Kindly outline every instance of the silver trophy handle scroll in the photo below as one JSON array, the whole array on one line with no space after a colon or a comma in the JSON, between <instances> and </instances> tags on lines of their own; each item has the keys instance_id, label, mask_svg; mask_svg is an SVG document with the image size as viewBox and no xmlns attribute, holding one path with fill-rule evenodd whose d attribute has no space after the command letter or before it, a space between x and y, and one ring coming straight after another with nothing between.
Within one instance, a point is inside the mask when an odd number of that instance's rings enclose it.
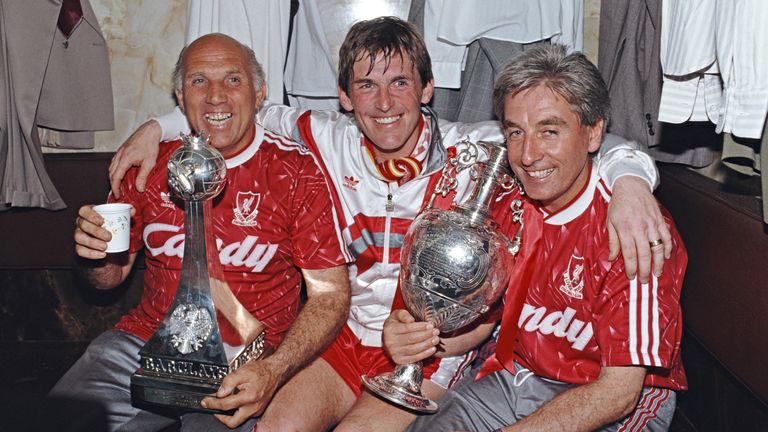
<instances>
[{"instance_id":1,"label":"silver trophy handle scroll","mask_svg":"<svg viewBox=\"0 0 768 432\"><path fill-rule=\"evenodd\" d=\"M455 204L448 210L431 208L432 198L428 208L414 220L406 234L401 255L400 288L407 308L416 319L431 323L444 334L457 330L475 321L495 303L506 289L514 256L519 249L520 231L513 242L499 232L495 223L490 217L490 207L500 191L514 187L515 183L507 162L507 151L504 143L465 142L458 146L462 149L447 165L434 193L445 195L457 186L456 173L470 168L475 187L468 199L461 204ZM420 363L400 365L392 372L373 377L362 376L364 385L379 396L409 409L428 413L437 411L439 405L421 395L422 367ZM487 159L478 162L480 148L486 153Z\"/></svg>"}]
</instances>

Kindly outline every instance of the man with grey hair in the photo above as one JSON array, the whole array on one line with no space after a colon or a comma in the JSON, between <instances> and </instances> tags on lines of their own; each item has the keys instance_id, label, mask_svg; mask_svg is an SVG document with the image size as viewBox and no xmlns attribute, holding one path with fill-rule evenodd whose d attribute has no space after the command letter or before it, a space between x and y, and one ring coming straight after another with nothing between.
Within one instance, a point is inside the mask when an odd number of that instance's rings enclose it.
<instances>
[{"instance_id":1,"label":"man with grey hair","mask_svg":"<svg viewBox=\"0 0 768 432\"><path fill-rule=\"evenodd\" d=\"M441 408L435 416L417 418L409 431L458 430L486 431L543 430L667 430L675 409L676 392L688 387L679 352L682 325L679 298L688 255L668 213L663 215L672 235L672 252L660 277L652 276L647 283L624 276L624 259L609 260L608 234L604 223L611 194L594 170L591 155L599 149L610 107L607 89L597 69L581 53L567 54L563 46L540 46L508 62L497 78L494 93L496 110L503 126L511 165L525 192L509 193L498 201L493 216L507 235L517 233L520 224L509 209L514 200L523 200L523 246L514 267L505 301L495 355L484 364L477 380L465 380L439 400ZM423 352L415 358L428 356L429 339L417 341L385 337L389 352L407 352L410 347Z\"/></svg>"},{"instance_id":2,"label":"man with grey hair","mask_svg":"<svg viewBox=\"0 0 768 432\"><path fill-rule=\"evenodd\" d=\"M185 414L181 418L182 430L253 430L256 419L286 382L319 355L341 329L349 310L349 283L346 263L352 260L342 245L331 201L331 191L315 159L299 144L265 130L253 120L265 97L263 73L251 50L226 35L214 34L199 38L182 51L174 73L178 102L196 133L205 130L212 144L224 157L227 165L226 188L214 201L210 215L226 285L212 287L223 343L236 347L244 343L237 317L250 314L265 326L269 357L246 363L224 379L216 394L204 399L202 406L232 415ZM116 326L93 341L86 352L49 393L52 397L85 399L106 409L109 430L162 430L177 420L131 406L129 379L139 366L139 350L165 317L180 279L184 233L184 205L169 192L165 165L182 141L176 141L163 148L158 166L149 173L147 190L139 194L133 186L137 170L132 170L120 201L131 204L136 211L131 222L131 242L129 251L112 255L104 252L111 233L101 227L103 220L89 205L80 208L74 235L77 254L90 262L85 274L97 289L112 289L126 279L140 249L144 249L146 268L140 305L123 316ZM299 311L302 278L308 298Z\"/></svg>"}]
</instances>

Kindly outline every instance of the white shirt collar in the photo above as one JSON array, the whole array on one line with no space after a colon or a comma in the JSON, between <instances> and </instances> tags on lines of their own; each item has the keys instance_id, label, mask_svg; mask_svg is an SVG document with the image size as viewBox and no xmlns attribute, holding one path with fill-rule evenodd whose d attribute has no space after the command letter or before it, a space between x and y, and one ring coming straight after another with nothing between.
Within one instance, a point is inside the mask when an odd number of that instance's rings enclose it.
<instances>
[{"instance_id":1,"label":"white shirt collar","mask_svg":"<svg viewBox=\"0 0 768 432\"><path fill-rule=\"evenodd\" d=\"M228 169L234 168L250 160L258 150L264 138L264 130L259 124L254 124L255 129L254 137L250 145L249 145L233 156L226 159L226 165Z\"/></svg>"},{"instance_id":2,"label":"white shirt collar","mask_svg":"<svg viewBox=\"0 0 768 432\"><path fill-rule=\"evenodd\" d=\"M542 206L540 209L544 215L544 222L551 225L563 225L573 220L582 214L590 205L594 196L594 192L600 180L598 171L590 161L590 165L586 168L590 170L590 174L586 185L576 198L564 207L553 213L548 213Z\"/></svg>"}]
</instances>

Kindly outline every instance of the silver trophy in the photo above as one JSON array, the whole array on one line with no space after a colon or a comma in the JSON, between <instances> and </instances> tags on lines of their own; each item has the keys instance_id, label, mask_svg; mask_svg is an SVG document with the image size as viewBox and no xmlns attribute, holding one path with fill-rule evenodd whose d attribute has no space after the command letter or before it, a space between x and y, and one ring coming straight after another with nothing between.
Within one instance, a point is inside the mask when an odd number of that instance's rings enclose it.
<instances>
[{"instance_id":1,"label":"silver trophy","mask_svg":"<svg viewBox=\"0 0 768 432\"><path fill-rule=\"evenodd\" d=\"M445 335L471 323L487 311L500 297L506 289L513 260L519 249L522 229L518 231L513 242L498 232L495 222L489 218L489 207L502 189L511 189L516 185L507 162L507 150L503 143L479 142L475 144L463 140L457 147L464 149L450 160L427 209L414 220L406 234L401 255L400 285L406 306L416 319L431 323ZM373 377L363 376L363 382L368 389L385 399L412 410L429 413L437 411L438 405L421 394L423 366L419 363L398 365L393 372ZM464 204L455 204L448 210L432 208L431 204L436 194L445 195L457 186L456 173L469 167L476 187ZM521 203L517 200L513 206L516 221L522 222ZM488 156L484 161L478 162L478 147L483 149Z\"/></svg>"},{"instance_id":2,"label":"silver trophy","mask_svg":"<svg viewBox=\"0 0 768 432\"><path fill-rule=\"evenodd\" d=\"M183 145L174 152L167 165L169 188L185 202L185 240L180 280L173 302L158 329L140 351L140 368L131 377L131 394L133 405L172 408L178 411L209 411L199 405L203 398L216 392L225 376L245 363L262 355L265 349L264 328L236 299L225 282L213 235L211 218L212 200L225 187L226 169L225 160L217 150L209 145L205 133L201 132L199 137L182 136ZM216 308L238 330L242 345L241 350L228 360L218 325Z\"/></svg>"}]
</instances>

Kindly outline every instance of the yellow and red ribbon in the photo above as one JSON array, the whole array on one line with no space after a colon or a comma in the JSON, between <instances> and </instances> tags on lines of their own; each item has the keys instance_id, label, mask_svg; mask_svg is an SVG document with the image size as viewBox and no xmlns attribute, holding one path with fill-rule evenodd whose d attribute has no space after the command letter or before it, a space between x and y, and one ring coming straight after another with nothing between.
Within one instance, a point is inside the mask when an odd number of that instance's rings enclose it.
<instances>
[{"instance_id":1,"label":"yellow and red ribbon","mask_svg":"<svg viewBox=\"0 0 768 432\"><path fill-rule=\"evenodd\" d=\"M417 177L423 171L423 161L418 158L424 159L426 155L426 145L428 145L429 136L428 131L425 135L423 117L420 123L420 138L419 142L423 145L417 145L412 155L407 157L388 160L379 162L376 157L373 144L365 137L363 137L363 145L380 176L382 180L389 182L396 182L401 185Z\"/></svg>"}]
</instances>

